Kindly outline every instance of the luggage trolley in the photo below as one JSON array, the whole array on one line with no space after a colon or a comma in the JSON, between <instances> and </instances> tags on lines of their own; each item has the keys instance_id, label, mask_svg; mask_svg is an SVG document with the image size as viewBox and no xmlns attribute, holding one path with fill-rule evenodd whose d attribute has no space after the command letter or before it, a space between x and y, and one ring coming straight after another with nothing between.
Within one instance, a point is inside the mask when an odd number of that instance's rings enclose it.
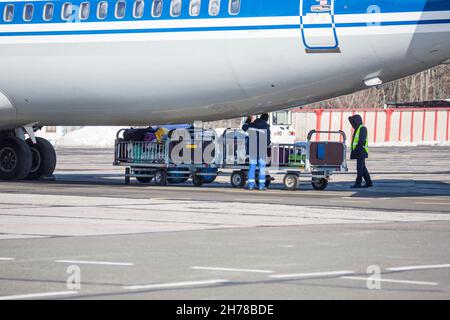
<instances>
[{"instance_id":1,"label":"luggage trolley","mask_svg":"<svg viewBox=\"0 0 450 320\"><path fill-rule=\"evenodd\" d=\"M298 190L299 182L300 175L305 174L311 175L311 184L315 190L325 190L328 185L328 181L334 172L343 171L348 171L346 159L346 134L342 131L321 131L311 130L308 135L306 143L284 144L275 144L270 147L271 155L266 167L268 171L279 171L284 172L283 184L287 190ZM231 176L231 185L235 188L241 188L245 187L248 175L248 156L243 148L239 149L236 144L245 143L245 134L237 130L227 129L224 133L224 141L227 139L227 134L231 134L231 139L235 140L231 145L234 149L230 152L227 148L231 144L224 143L223 154L223 168L233 170ZM312 141L312 137L317 134L338 134L342 136L342 141L338 142L330 141ZM266 181L266 187L275 179L267 174Z\"/></svg>"},{"instance_id":2,"label":"luggage trolley","mask_svg":"<svg viewBox=\"0 0 450 320\"><path fill-rule=\"evenodd\" d=\"M342 131L319 131L313 130L308 133L306 147L306 154L304 172L311 174L312 179L311 184L315 190L324 190L327 188L330 178L334 172L347 172L348 170L346 155L347 151L346 140L346 134ZM297 190L299 183L299 178L303 170L288 170L284 177L283 182L287 190ZM318 134L338 134L342 137L339 142L335 141L312 141L312 137Z\"/></svg>"},{"instance_id":3,"label":"luggage trolley","mask_svg":"<svg viewBox=\"0 0 450 320\"><path fill-rule=\"evenodd\" d=\"M174 163L171 157L171 153L173 149L180 141L173 141L167 139L160 142L156 141L132 141L123 139L123 133L128 129L121 129L116 133L114 165L125 167L125 184L130 184L130 178L133 177L140 183L149 183L153 180L156 185L163 186L167 184L177 184L186 182L191 178L194 186L200 186L206 183L210 183L214 182L218 174L218 167L215 163L211 164L204 163L202 155L200 163L191 162L185 163ZM207 130L191 131L190 129L192 141L188 143L180 150L179 155L181 158L187 152L193 156L189 159L196 159L193 157L195 150L199 149L203 150L206 146L212 143L217 143L214 135ZM172 132L168 132L170 137Z\"/></svg>"}]
</instances>

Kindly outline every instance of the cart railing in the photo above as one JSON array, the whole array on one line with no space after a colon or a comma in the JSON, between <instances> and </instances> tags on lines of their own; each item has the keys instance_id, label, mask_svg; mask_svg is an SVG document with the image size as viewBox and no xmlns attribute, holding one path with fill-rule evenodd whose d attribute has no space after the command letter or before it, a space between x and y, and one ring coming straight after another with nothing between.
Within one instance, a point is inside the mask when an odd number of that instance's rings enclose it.
<instances>
[{"instance_id":1,"label":"cart railing","mask_svg":"<svg viewBox=\"0 0 450 320\"><path fill-rule=\"evenodd\" d=\"M114 164L127 163L140 163L153 164L168 163L168 144L165 142L137 142L125 141L117 140L115 146L115 157Z\"/></svg>"},{"instance_id":2,"label":"cart railing","mask_svg":"<svg viewBox=\"0 0 450 320\"><path fill-rule=\"evenodd\" d=\"M347 147L346 143L347 137L344 131L341 130L337 131L323 131L311 130L307 136L306 161L306 170L314 173L314 172L319 170L320 172L324 171L326 176L328 173L326 172L339 171L348 171L347 159L346 157L347 151ZM325 164L317 165L311 164L311 145L314 143L339 143L343 149L341 161L338 165L334 164ZM319 141L313 142L312 137L317 134L339 134L342 138L342 142Z\"/></svg>"}]
</instances>

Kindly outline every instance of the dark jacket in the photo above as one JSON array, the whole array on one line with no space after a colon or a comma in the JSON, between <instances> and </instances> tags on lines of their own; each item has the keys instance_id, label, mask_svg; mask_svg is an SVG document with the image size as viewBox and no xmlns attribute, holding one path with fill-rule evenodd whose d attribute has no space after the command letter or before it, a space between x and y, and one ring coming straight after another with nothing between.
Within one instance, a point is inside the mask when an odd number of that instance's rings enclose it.
<instances>
[{"instance_id":1,"label":"dark jacket","mask_svg":"<svg viewBox=\"0 0 450 320\"><path fill-rule=\"evenodd\" d=\"M355 159L368 158L368 154L364 148L364 144L366 139L367 139L367 129L364 125L360 131L359 141L358 144L355 149L351 151L351 155L350 157L351 159ZM363 124L362 119L360 115L355 115L351 117L349 117L349 121L354 129L355 131L353 135L352 140L351 146L353 146L353 142L355 138L356 131L359 127L359 126Z\"/></svg>"},{"instance_id":2,"label":"dark jacket","mask_svg":"<svg viewBox=\"0 0 450 320\"><path fill-rule=\"evenodd\" d=\"M246 132L252 129L260 130L263 132L257 132L256 136L257 138L257 150L256 150L258 158L267 156L271 157L271 148L269 147L271 143L271 136L270 125L265 121L261 119L256 119L253 123L249 117L242 127L242 130ZM263 153L260 149L260 143L261 139L267 139L267 151ZM248 155L250 151L249 138L248 136L246 139L246 146Z\"/></svg>"},{"instance_id":3,"label":"dark jacket","mask_svg":"<svg viewBox=\"0 0 450 320\"><path fill-rule=\"evenodd\" d=\"M267 139L267 145L269 146L271 143L271 138L270 125L265 121L261 119L257 119L251 123L249 118L247 120L242 127L242 130L246 132L250 129L252 128L260 130L265 130ZM259 134L258 139L260 136Z\"/></svg>"}]
</instances>

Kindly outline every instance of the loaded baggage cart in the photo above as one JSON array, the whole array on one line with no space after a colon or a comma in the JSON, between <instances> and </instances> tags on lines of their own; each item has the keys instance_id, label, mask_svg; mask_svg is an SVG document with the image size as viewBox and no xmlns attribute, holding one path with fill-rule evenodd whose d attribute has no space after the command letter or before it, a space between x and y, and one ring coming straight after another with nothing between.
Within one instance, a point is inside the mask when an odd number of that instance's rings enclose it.
<instances>
[{"instance_id":1,"label":"loaded baggage cart","mask_svg":"<svg viewBox=\"0 0 450 320\"><path fill-rule=\"evenodd\" d=\"M129 184L131 178L135 178L139 183L149 183L153 180L156 185L163 186L167 184L176 184L183 183L191 179L194 185L200 186L206 183L210 183L214 182L218 174L218 167L215 160L211 162L204 161L203 152L209 145L217 143L214 133L209 130L190 129L188 130L190 137L189 141L181 139L174 141L170 137L176 130L169 131L165 136L161 132L149 130L148 136L155 132L155 139L144 141L140 141L147 135L138 131L137 138L139 139L129 138L134 136L130 134L129 129L122 129L117 132L115 144L114 159L114 165L125 167L125 183ZM212 157L217 157L214 153ZM140 129L131 129L132 130L142 130Z\"/></svg>"}]
</instances>

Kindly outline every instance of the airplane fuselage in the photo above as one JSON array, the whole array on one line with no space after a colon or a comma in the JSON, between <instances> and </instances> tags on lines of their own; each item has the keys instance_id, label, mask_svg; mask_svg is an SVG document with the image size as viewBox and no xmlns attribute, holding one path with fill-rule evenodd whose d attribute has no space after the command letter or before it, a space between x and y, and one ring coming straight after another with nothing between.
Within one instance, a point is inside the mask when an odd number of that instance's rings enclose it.
<instances>
[{"instance_id":1,"label":"airplane fuselage","mask_svg":"<svg viewBox=\"0 0 450 320\"><path fill-rule=\"evenodd\" d=\"M125 9L115 1L0 1L0 130L29 125L141 125L215 120L283 109L305 104L364 89L366 80L378 79L385 83L435 66L450 58L450 0L330 0L326 1L304 0L241 0L238 8L234 0L220 0L220 12L212 11L209 0L202 0L199 12L193 10L198 1L183 0L180 12L174 12L177 1L163 0L160 13L155 13L153 0L145 0L142 8L137 8L136 1L125 1ZM100 2L108 2L106 17L99 18ZM45 5L53 4L52 20L47 21L49 10ZM70 18L64 16L68 3L72 4ZM6 6L13 4L13 17L7 15ZM28 21L30 10L27 4L33 4L33 17ZM89 3L88 15L85 8L81 3Z\"/></svg>"}]
</instances>

